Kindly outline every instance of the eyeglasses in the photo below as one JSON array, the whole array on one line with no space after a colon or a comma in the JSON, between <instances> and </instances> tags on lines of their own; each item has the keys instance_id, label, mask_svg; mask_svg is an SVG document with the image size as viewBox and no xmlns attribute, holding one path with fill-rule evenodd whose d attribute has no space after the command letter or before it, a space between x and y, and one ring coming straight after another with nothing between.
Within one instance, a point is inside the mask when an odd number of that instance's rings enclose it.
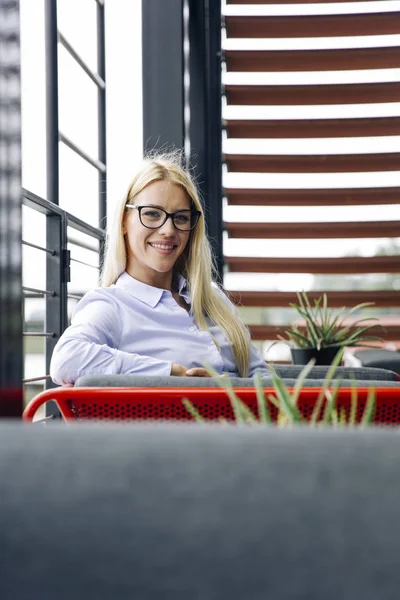
<instances>
[{"instance_id":1,"label":"eyeglasses","mask_svg":"<svg viewBox=\"0 0 400 600\"><path fill-rule=\"evenodd\" d=\"M175 228L181 231L190 231L195 228L201 215L201 212L193 209L183 210L177 211L173 213L169 213L163 209L151 206L141 206L126 204L127 208L137 209L139 213L139 218L142 225L147 228L152 229L158 229L164 225L168 218L172 218L171 219Z\"/></svg>"}]
</instances>

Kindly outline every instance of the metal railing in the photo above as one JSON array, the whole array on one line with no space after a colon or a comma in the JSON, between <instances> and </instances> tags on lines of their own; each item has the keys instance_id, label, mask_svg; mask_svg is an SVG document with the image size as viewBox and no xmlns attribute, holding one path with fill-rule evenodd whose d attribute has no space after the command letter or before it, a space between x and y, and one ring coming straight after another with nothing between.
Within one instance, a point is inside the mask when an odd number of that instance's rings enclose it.
<instances>
[{"instance_id":1,"label":"metal railing","mask_svg":"<svg viewBox=\"0 0 400 600\"><path fill-rule=\"evenodd\" d=\"M68 237L67 232L68 227L85 234L98 241L101 247L105 238L105 233L103 229L93 227L55 204L25 189L22 189L22 201L23 205L41 213L46 216L46 231L48 226L59 233L57 243L51 247L40 246L23 240L23 244L41 251L53 260L51 264L53 272L47 278L47 284L52 280L53 285L47 285L46 289L35 288L23 286L23 293L25 298L38 298L42 297L46 299L45 331L23 331L23 337L40 337L46 340L45 362L47 374L23 379L23 384L42 381L50 384L49 367L52 349L67 325L68 321L67 307L69 298L79 300L82 296L68 293L68 284L70 280L70 263L73 261L99 270L99 265L95 265L72 258L69 247L73 245L84 247L85 249L99 254L99 250L93 245ZM59 311L54 315L49 316L48 312L51 308L52 301Z\"/></svg>"},{"instance_id":2,"label":"metal railing","mask_svg":"<svg viewBox=\"0 0 400 600\"><path fill-rule=\"evenodd\" d=\"M106 99L105 62L105 3L101 0L96 0L97 14L97 72L93 72L58 27L57 12L57 0L45 0L46 95L46 129L47 199L42 198L25 189L22 190L22 204L46 216L46 245L35 244L27 240L23 240L23 245L44 252L46 257L46 280L45 289L23 286L24 298L41 297L45 300L45 324L43 332L29 331L22 332L25 337L42 337L45 341L45 374L23 379L23 384L44 381L47 388L53 385L48 374L52 352L56 343L68 324L68 299L80 300L80 295L68 293L68 286L71 262L98 269L101 263L105 237L104 231L106 224L106 181L107 176L106 157ZM63 46L76 63L97 87L98 107L98 157L92 157L70 139L67 132L59 131L58 45ZM98 171L99 181L98 199L99 213L99 228L92 226L59 207L59 143L63 144ZM97 265L71 256L70 245L97 252ZM98 247L68 236L68 226L99 241ZM57 414L55 408L50 406L46 415Z\"/></svg>"}]
</instances>

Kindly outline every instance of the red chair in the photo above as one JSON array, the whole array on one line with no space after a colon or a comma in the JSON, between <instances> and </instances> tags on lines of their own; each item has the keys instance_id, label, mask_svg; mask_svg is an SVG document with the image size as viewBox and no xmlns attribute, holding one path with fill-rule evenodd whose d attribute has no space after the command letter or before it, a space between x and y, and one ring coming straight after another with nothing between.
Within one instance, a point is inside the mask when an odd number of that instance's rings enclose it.
<instances>
[{"instance_id":1,"label":"red chair","mask_svg":"<svg viewBox=\"0 0 400 600\"><path fill-rule=\"evenodd\" d=\"M44 391L31 400L23 414L24 421L32 421L38 408L50 400L55 401L66 422L87 421L95 421L99 422L112 421L122 422L131 421L189 421L193 419L182 402L183 397L189 399L204 418L208 421L216 421L221 417L232 421L234 417L230 401L224 389L218 388L108 388L61 387ZM377 387L376 392L376 407L373 421L378 424L387 425L400 423L400 387ZM304 388L300 394L299 407L305 418L310 418L320 388ZM257 404L255 388L236 388L234 392L257 414ZM338 395L337 408L343 407L348 417L351 405L351 388L341 388ZM358 410L357 419L359 420L364 410L369 388L358 388ZM270 404L272 418L276 419L276 408ZM273 388L265 388L264 392L274 394Z\"/></svg>"}]
</instances>

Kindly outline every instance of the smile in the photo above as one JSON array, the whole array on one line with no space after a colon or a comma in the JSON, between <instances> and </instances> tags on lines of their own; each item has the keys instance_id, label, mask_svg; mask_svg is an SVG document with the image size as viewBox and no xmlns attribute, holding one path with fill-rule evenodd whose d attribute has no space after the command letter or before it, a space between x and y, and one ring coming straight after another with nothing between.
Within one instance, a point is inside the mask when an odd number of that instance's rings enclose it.
<instances>
[{"instance_id":1,"label":"smile","mask_svg":"<svg viewBox=\"0 0 400 600\"><path fill-rule=\"evenodd\" d=\"M175 245L166 244L156 243L149 243L150 246L160 251L168 253L173 251L176 247Z\"/></svg>"}]
</instances>

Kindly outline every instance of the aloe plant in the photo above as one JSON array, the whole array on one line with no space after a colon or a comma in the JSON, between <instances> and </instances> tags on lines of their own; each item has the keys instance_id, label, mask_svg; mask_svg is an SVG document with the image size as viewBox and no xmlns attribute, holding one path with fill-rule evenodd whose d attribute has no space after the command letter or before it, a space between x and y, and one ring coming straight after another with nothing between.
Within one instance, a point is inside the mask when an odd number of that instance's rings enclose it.
<instances>
[{"instance_id":1,"label":"aloe plant","mask_svg":"<svg viewBox=\"0 0 400 600\"><path fill-rule=\"evenodd\" d=\"M337 313L332 313L328 306L327 295L325 294L314 300L314 305L312 306L306 292L297 293L299 303L289 303L305 321L305 330L295 325L281 328L288 337L277 336L282 341L289 342L292 347L303 348L315 348L319 350L323 348L335 347L354 346L373 347L367 342L382 341L380 336L365 335L378 325L365 325L366 321L379 320L371 317L360 319L349 325L344 325L346 319L355 312L375 305L371 302L361 303L348 310L345 306Z\"/></svg>"},{"instance_id":2,"label":"aloe plant","mask_svg":"<svg viewBox=\"0 0 400 600\"><path fill-rule=\"evenodd\" d=\"M307 376L316 362L312 359L301 371L293 388L289 389L270 364L272 384L275 393L269 393L265 395L261 376L258 372L254 376L254 383L257 397L258 415L253 412L236 394L228 377L222 377L209 365L204 365L211 376L215 377L216 383L227 391L232 407L235 423L251 425L257 424L268 425L273 422L270 412L270 403L277 408L277 418L276 422L279 427L295 425L346 427L346 426L355 427L358 404L358 395L355 381L351 379L351 406L348 420L345 411L337 406L337 400L341 381L337 380L333 383L336 371L342 359L343 350L339 350L332 364L328 370L325 379L317 397L311 417L307 420L302 414L298 406L300 395ZM376 395L375 388L370 388L359 426L364 427L372 423L376 404ZM201 414L188 399L184 398L182 402L195 421L200 422L206 421ZM219 420L226 423L222 416Z\"/></svg>"}]
</instances>

